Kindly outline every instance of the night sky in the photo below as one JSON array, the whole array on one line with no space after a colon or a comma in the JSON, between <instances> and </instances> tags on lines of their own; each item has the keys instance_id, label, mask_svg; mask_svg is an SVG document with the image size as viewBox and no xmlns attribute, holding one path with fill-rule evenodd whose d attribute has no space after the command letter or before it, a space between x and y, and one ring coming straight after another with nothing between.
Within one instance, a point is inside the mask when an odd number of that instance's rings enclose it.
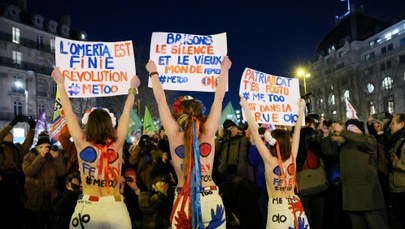
<instances>
[{"instance_id":1,"label":"night sky","mask_svg":"<svg viewBox=\"0 0 405 229\"><path fill-rule=\"evenodd\" d=\"M87 31L89 41L110 41L131 40L135 43L143 44L149 47L152 32L175 32L205 35L227 32L228 53L233 63L230 73L230 90L225 96L224 107L229 100L235 108L239 109L238 96L240 78L245 67L276 75L291 77L295 68L300 64L304 64L313 57L317 45L322 39L335 25L335 15L342 16L347 10L347 2L338 0L204 0L174 0L168 1L154 0L28 0L28 10L33 13L41 14L46 20L51 19L57 20L63 14L71 15L72 29ZM372 17L390 22L405 12L404 0L350 0L358 6L364 5L366 14ZM210 104L214 93L197 93L199 98L205 103Z\"/></svg>"}]
</instances>

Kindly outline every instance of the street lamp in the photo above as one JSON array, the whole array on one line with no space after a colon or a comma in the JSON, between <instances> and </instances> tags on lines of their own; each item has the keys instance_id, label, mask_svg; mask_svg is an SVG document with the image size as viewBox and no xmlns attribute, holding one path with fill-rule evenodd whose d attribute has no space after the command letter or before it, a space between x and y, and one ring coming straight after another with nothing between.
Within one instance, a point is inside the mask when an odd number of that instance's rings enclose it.
<instances>
[{"instance_id":1,"label":"street lamp","mask_svg":"<svg viewBox=\"0 0 405 229\"><path fill-rule=\"evenodd\" d=\"M302 68L298 68L296 72L296 75L301 78L303 78L304 86L304 95L308 94L307 93L306 82L306 78L310 77L310 73L306 71L306 70Z\"/></svg>"},{"instance_id":2,"label":"street lamp","mask_svg":"<svg viewBox=\"0 0 405 229\"><path fill-rule=\"evenodd\" d=\"M29 116L28 115L28 91L27 89L23 87L23 85L20 81L16 81L15 84L16 87L19 88L24 89L25 101L25 115Z\"/></svg>"}]
</instances>

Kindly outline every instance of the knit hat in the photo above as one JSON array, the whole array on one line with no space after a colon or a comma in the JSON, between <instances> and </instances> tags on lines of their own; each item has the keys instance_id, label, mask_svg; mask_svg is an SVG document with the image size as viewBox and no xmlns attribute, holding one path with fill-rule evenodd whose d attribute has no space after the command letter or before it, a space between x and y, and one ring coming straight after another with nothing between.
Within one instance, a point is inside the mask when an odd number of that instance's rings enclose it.
<instances>
[{"instance_id":1,"label":"knit hat","mask_svg":"<svg viewBox=\"0 0 405 229\"><path fill-rule=\"evenodd\" d=\"M136 173L134 169L132 168L129 168L125 169L124 173L124 177L133 176L135 177L136 175Z\"/></svg>"},{"instance_id":2,"label":"knit hat","mask_svg":"<svg viewBox=\"0 0 405 229\"><path fill-rule=\"evenodd\" d=\"M364 134L365 131L364 124L365 123L357 119L350 119L346 121L345 126L346 128L351 124L359 128Z\"/></svg>"},{"instance_id":3,"label":"knit hat","mask_svg":"<svg viewBox=\"0 0 405 229\"><path fill-rule=\"evenodd\" d=\"M238 125L231 120L230 119L226 119L223 124L223 129L228 129L228 128L233 126L238 127Z\"/></svg>"},{"instance_id":4,"label":"knit hat","mask_svg":"<svg viewBox=\"0 0 405 229\"><path fill-rule=\"evenodd\" d=\"M36 144L36 146L46 143L51 144L51 142L49 138L49 133L46 131L42 131L42 132L38 134L38 140Z\"/></svg>"},{"instance_id":5,"label":"knit hat","mask_svg":"<svg viewBox=\"0 0 405 229\"><path fill-rule=\"evenodd\" d=\"M156 176L155 176L152 181L152 184L154 184L160 181L167 183L170 183L171 179L170 175L166 174L161 174Z\"/></svg>"},{"instance_id":6,"label":"knit hat","mask_svg":"<svg viewBox=\"0 0 405 229\"><path fill-rule=\"evenodd\" d=\"M66 177L65 182L67 183L71 183L74 178L78 179L79 180L80 180L80 176L78 172L74 172L70 174Z\"/></svg>"}]
</instances>

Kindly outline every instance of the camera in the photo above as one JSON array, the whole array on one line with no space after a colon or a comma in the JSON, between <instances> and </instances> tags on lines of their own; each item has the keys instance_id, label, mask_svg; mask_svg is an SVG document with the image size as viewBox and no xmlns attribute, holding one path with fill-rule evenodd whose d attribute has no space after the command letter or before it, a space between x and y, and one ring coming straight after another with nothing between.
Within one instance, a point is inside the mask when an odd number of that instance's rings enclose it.
<instances>
[{"instance_id":1,"label":"camera","mask_svg":"<svg viewBox=\"0 0 405 229\"><path fill-rule=\"evenodd\" d=\"M24 122L29 122L29 120L33 120L32 116L24 116L23 119Z\"/></svg>"},{"instance_id":2,"label":"camera","mask_svg":"<svg viewBox=\"0 0 405 229\"><path fill-rule=\"evenodd\" d=\"M170 183L171 181L171 176L167 174L161 176L161 181L166 183Z\"/></svg>"},{"instance_id":3,"label":"camera","mask_svg":"<svg viewBox=\"0 0 405 229\"><path fill-rule=\"evenodd\" d=\"M323 125L329 127L333 124L331 123L333 123L335 122L331 119L325 119L327 120L323 120Z\"/></svg>"},{"instance_id":4,"label":"camera","mask_svg":"<svg viewBox=\"0 0 405 229\"><path fill-rule=\"evenodd\" d=\"M125 178L125 182L131 182L129 183L135 182L135 179L131 177L123 177Z\"/></svg>"},{"instance_id":5,"label":"camera","mask_svg":"<svg viewBox=\"0 0 405 229\"><path fill-rule=\"evenodd\" d=\"M59 149L60 148L56 145L52 145L50 148L51 151L58 151Z\"/></svg>"}]
</instances>

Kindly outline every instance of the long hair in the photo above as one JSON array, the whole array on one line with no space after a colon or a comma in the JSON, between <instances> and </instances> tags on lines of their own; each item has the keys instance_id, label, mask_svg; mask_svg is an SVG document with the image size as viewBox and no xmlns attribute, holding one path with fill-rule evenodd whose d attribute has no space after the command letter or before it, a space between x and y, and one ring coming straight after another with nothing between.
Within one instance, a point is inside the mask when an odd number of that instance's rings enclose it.
<instances>
[{"instance_id":1,"label":"long hair","mask_svg":"<svg viewBox=\"0 0 405 229\"><path fill-rule=\"evenodd\" d=\"M279 144L280 153L282 161L285 162L291 155L292 145L291 140L291 136L289 132L285 130L280 129L276 129L271 132L271 135L277 140L277 144ZM269 148L270 152L273 157L277 157L276 145L275 146L270 146Z\"/></svg>"},{"instance_id":2,"label":"long hair","mask_svg":"<svg viewBox=\"0 0 405 229\"><path fill-rule=\"evenodd\" d=\"M89 116L88 121L85 127L86 139L87 141L97 143L95 144L100 144L105 145L108 141L115 142L116 140L115 130L113 125L111 119L110 115L104 110L100 109L96 109L91 112Z\"/></svg>"},{"instance_id":3,"label":"long hair","mask_svg":"<svg viewBox=\"0 0 405 229\"><path fill-rule=\"evenodd\" d=\"M178 123L184 132L183 143L184 141L183 148L184 152L183 165L183 169L184 177L187 177L187 172L188 164L191 154L192 142L193 134L193 118L197 119L200 123L200 129L196 131L201 134L202 126L206 120L206 116L202 114L203 106L200 102L193 99L188 100L182 100L180 104L180 110L174 114L175 119L176 118Z\"/></svg>"}]
</instances>

